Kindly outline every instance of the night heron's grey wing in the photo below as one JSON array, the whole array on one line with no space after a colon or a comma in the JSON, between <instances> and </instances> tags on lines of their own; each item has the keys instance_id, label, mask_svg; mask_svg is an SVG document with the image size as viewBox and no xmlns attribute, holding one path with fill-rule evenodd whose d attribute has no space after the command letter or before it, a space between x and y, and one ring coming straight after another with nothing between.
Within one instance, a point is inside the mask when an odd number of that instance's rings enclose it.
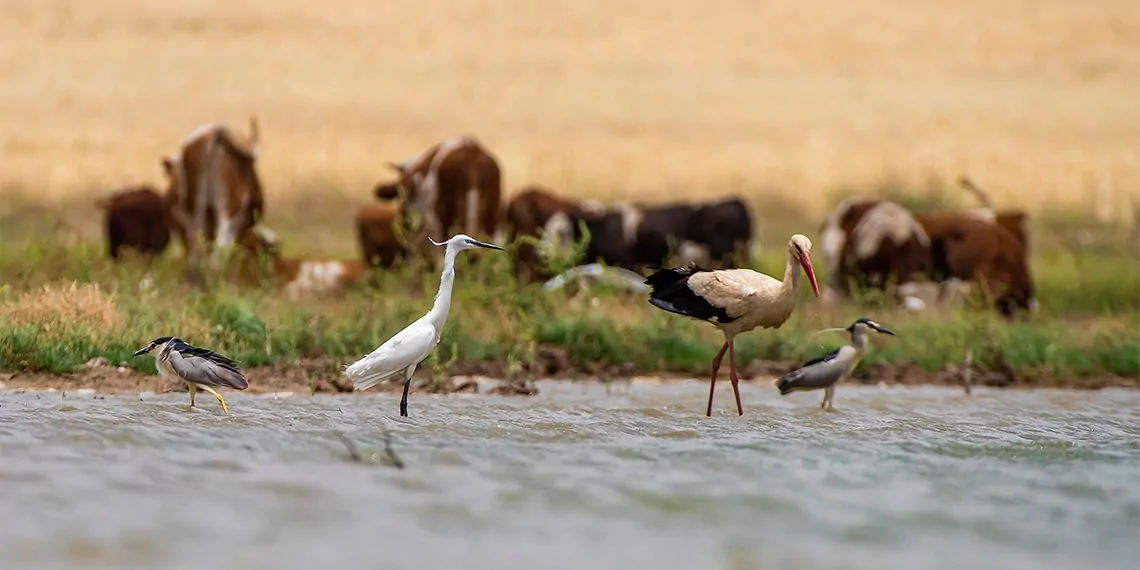
<instances>
[{"instance_id":1,"label":"night heron's grey wing","mask_svg":"<svg viewBox=\"0 0 1140 570\"><path fill-rule=\"evenodd\" d=\"M834 359L839 355L840 349L836 349L830 353L819 357L813 358L803 363L800 368L808 367L821 362L825 362Z\"/></svg>"},{"instance_id":2,"label":"night heron's grey wing","mask_svg":"<svg viewBox=\"0 0 1140 570\"><path fill-rule=\"evenodd\" d=\"M797 390L811 390L825 388L834 384L842 378L850 358L854 356L854 350L847 345L829 354L810 360L799 368L781 377L776 385L782 396Z\"/></svg>"},{"instance_id":3,"label":"night heron's grey wing","mask_svg":"<svg viewBox=\"0 0 1140 570\"><path fill-rule=\"evenodd\" d=\"M248 383L242 372L233 361L226 357L208 350L185 345L170 350L169 363L172 370L185 380L209 387L223 387L242 390L248 388Z\"/></svg>"}]
</instances>

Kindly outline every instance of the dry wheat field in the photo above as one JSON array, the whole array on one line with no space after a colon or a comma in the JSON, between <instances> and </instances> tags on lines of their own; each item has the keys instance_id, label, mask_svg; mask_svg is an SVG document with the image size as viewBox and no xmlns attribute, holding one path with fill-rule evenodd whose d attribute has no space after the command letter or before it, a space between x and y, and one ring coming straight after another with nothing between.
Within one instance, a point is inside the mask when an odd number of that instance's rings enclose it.
<instances>
[{"instance_id":1,"label":"dry wheat field","mask_svg":"<svg viewBox=\"0 0 1140 570\"><path fill-rule=\"evenodd\" d=\"M123 0L111 3L52 0L5 0L1 20L0 173L6 220L35 204L93 237L98 227L89 198L127 183L162 180L159 160L202 123L225 122L244 130L253 112L261 119L264 145L260 168L267 186L269 223L298 225L368 200L371 184L388 175L382 161L411 156L436 140L472 132L500 156L507 194L535 181L581 197L659 200L740 192L758 207L757 217L794 212L818 220L845 188L867 187L888 178L909 187L968 174L991 191L1000 204L1037 212L1063 210L1131 224L1140 186L1140 7L1130 0L954 1L721 0L699 3L659 0L536 2L300 0Z\"/></svg>"}]
</instances>

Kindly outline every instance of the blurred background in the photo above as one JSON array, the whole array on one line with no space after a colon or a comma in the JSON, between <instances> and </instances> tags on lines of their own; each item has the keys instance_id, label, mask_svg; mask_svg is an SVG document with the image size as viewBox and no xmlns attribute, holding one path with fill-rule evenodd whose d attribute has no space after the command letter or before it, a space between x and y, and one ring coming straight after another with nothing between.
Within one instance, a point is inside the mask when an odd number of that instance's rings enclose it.
<instances>
[{"instance_id":1,"label":"blurred background","mask_svg":"<svg viewBox=\"0 0 1140 570\"><path fill-rule=\"evenodd\" d=\"M927 196L965 174L991 192L998 206L1027 210L1034 221L1050 216L1134 226L1140 185L1140 12L1130 0L1035 2L869 0L852 4L830 0L597 1L397 2L262 0L126 0L111 2L3 1L0 106L0 147L3 241L66 231L97 240L101 222L91 205L96 197L128 183L150 182L164 189L160 163L198 125L220 122L245 130L250 113L260 118L267 219L293 249L302 234L306 253L353 254L349 212L371 200L371 185L390 176L382 161L410 158L437 141L473 133L497 156L504 173L504 200L524 184L541 183L571 197L657 201L741 192L752 205L758 231L791 218L810 236L835 202L858 189L883 188Z\"/></svg>"},{"instance_id":2,"label":"blurred background","mask_svg":"<svg viewBox=\"0 0 1140 570\"><path fill-rule=\"evenodd\" d=\"M1135 0L378 0L0 0L0 476L0 567L167 567L314 568L851 568L912 570L1136 567L1140 496L1140 183L1140 4ZM409 265L375 271L340 290L339 277L362 267L354 218L395 175L385 162L405 160L461 135L472 135L499 160L504 202L534 183L572 200L667 202L742 196L752 216L752 267L780 278L792 233L807 234L821 250L821 225L839 202L855 196L885 196L917 212L965 212L981 205L956 182L964 175L992 195L995 210L1027 214L1028 253L1017 244L1018 262L1032 268L1040 310L1006 320L989 306L915 311L871 294L833 305L800 288L798 306L783 328L743 334L730 355L741 369L744 415L738 417L723 366L713 417L704 416L709 365L725 338L710 325L652 308L643 291L586 281L553 291L514 279L510 255L483 249L462 254L450 317L435 352L415 373L409 419L395 417L400 381L355 394L340 372L428 310L439 274ZM259 121L265 219L288 254L332 274L334 294L294 298L287 291L305 273L284 262L255 287L185 287L180 243L155 264L108 260L101 197L139 183L167 190L162 162L199 126L220 123L248 133L251 114ZM157 379L154 359L131 354L167 334L238 360L251 381L246 392L225 391L229 415L202 395L190 410L183 382ZM847 384L838 389L835 414L818 410L819 393L781 396L770 381L850 340L818 330L845 325L870 316L899 334L874 341ZM831 277L819 252L814 263L821 286Z\"/></svg>"}]
</instances>

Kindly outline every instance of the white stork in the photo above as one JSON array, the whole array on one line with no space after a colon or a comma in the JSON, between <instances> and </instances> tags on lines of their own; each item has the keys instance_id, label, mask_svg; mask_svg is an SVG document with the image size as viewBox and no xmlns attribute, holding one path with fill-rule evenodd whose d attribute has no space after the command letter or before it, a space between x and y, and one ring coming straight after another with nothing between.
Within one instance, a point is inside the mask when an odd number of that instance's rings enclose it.
<instances>
[{"instance_id":1,"label":"white stork","mask_svg":"<svg viewBox=\"0 0 1140 570\"><path fill-rule=\"evenodd\" d=\"M743 414L738 387L739 379L735 370L734 337L757 328L779 328L789 317L797 304L800 281L800 267L806 273L816 296L820 293L810 258L811 242L805 235L796 234L789 241L786 267L783 281L749 269L707 270L694 265L683 268L662 269L647 278L645 283L651 287L649 303L666 311L711 322L724 333L725 343L712 362L709 400L706 415L710 417L717 374L725 352L729 351L730 375L739 415Z\"/></svg>"}]
</instances>

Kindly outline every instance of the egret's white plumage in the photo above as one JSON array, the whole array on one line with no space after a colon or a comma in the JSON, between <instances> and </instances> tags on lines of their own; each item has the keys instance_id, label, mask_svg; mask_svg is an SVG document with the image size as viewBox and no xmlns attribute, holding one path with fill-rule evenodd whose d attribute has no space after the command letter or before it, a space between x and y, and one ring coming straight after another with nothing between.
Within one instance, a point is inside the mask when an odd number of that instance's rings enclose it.
<instances>
[{"instance_id":1,"label":"egret's white plumage","mask_svg":"<svg viewBox=\"0 0 1140 570\"><path fill-rule=\"evenodd\" d=\"M419 363L428 357L439 341L440 333L425 315L399 332L371 353L346 368L345 374L354 380L355 390L365 390L401 373L405 373L410 377Z\"/></svg>"},{"instance_id":2,"label":"egret's white plumage","mask_svg":"<svg viewBox=\"0 0 1140 570\"><path fill-rule=\"evenodd\" d=\"M429 356L439 341L443 327L449 313L454 277L454 265L457 254L462 250L480 247L502 250L497 246L481 242L460 233L445 242L439 243L429 239L434 246L447 246L439 290L436 294L432 310L392 337L368 355L345 368L344 374L353 381L356 390L365 390L399 374L404 375L404 389L401 401L401 415L406 416L407 396L412 376L418 364Z\"/></svg>"}]
</instances>

